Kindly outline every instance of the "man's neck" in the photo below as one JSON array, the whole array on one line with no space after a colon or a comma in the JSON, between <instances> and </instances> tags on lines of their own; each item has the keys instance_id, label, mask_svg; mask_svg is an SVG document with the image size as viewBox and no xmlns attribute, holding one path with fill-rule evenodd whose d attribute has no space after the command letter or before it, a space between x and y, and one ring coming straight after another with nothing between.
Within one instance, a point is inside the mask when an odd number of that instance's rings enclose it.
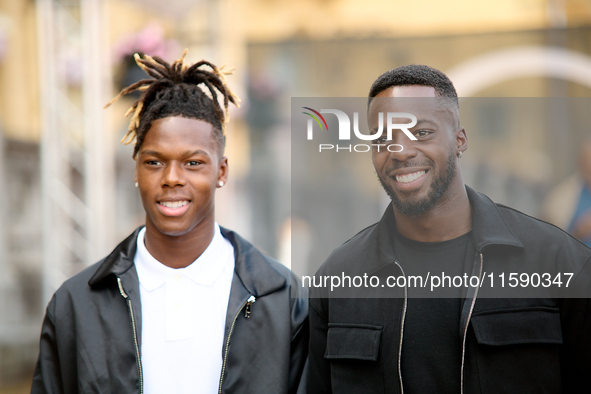
<instances>
[{"instance_id":1,"label":"man's neck","mask_svg":"<svg viewBox=\"0 0 591 394\"><path fill-rule=\"evenodd\" d=\"M175 268L185 268L195 261L207 248L213 239L214 233L214 222L212 217L211 221L203 222L187 233L179 236L172 236L163 234L147 222L146 224L145 243L146 248L151 255L157 260L168 267Z\"/></svg>"},{"instance_id":2,"label":"man's neck","mask_svg":"<svg viewBox=\"0 0 591 394\"><path fill-rule=\"evenodd\" d=\"M401 213L394 206L394 212L398 231L407 238L423 242L438 242L456 238L470 231L472 223L472 209L463 183L460 187L450 188L437 204L429 211L419 216L408 216Z\"/></svg>"}]
</instances>

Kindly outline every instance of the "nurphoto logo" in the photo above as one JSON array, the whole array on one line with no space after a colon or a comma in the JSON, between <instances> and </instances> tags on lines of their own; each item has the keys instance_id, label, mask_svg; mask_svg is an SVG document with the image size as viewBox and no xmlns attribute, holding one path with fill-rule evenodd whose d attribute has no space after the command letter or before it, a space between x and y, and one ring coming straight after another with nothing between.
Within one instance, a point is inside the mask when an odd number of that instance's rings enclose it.
<instances>
[{"instance_id":1,"label":"nurphoto logo","mask_svg":"<svg viewBox=\"0 0 591 394\"><path fill-rule=\"evenodd\" d=\"M417 124L417 120L416 116L410 113L400 112L388 112L386 115L386 134L384 139L384 112L378 113L379 121L378 127L374 134L360 132L359 125L359 112L353 112L353 134L359 139L365 141L372 141L372 144L351 144L347 145L331 144L319 144L319 152L326 150L344 151L353 152L367 152L374 148L379 150L384 148L391 152L399 152L403 150L403 145L392 143L392 131L397 129L402 131L406 136L412 140L418 140L409 130ZM336 116L338 123L338 137L339 141L351 141L351 122L349 116L343 111L336 109L321 109L318 111L309 107L301 107L311 112L301 112L310 117L307 122L307 140L313 140L314 132L314 120L321 130L328 132L329 130L327 122L325 118L322 114L332 114ZM394 119L402 119L410 119L409 123L395 123Z\"/></svg>"}]
</instances>

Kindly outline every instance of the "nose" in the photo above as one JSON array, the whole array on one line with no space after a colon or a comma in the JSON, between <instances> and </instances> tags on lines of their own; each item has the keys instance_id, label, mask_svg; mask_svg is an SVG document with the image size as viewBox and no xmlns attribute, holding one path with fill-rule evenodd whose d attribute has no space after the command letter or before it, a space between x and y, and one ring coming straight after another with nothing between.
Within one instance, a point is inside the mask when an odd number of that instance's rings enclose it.
<instances>
[{"instance_id":1,"label":"nose","mask_svg":"<svg viewBox=\"0 0 591 394\"><path fill-rule=\"evenodd\" d=\"M165 167L163 174L162 182L162 186L174 187L177 186L184 186L186 183L180 163L179 164L175 163L171 163Z\"/></svg>"},{"instance_id":2,"label":"nose","mask_svg":"<svg viewBox=\"0 0 591 394\"><path fill-rule=\"evenodd\" d=\"M412 141L406 134L399 130L393 130L392 135L392 139L390 143L387 147L387 150L391 159L398 161L405 161L411 158L416 157L417 153L416 147L415 145L416 141Z\"/></svg>"}]
</instances>

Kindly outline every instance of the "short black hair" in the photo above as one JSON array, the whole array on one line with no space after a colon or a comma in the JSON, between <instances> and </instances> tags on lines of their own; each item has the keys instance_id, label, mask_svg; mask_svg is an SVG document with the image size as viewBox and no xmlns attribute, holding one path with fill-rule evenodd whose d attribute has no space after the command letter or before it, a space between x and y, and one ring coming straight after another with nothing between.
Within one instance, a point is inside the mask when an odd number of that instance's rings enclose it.
<instances>
[{"instance_id":1,"label":"short black hair","mask_svg":"<svg viewBox=\"0 0 591 394\"><path fill-rule=\"evenodd\" d=\"M457 103L457 93L453 84L449 78L442 72L429 66L412 64L392 69L384 73L374 81L370 89L369 97L375 97L381 92L393 86L399 86L416 85L433 87L438 95L442 97L449 97L456 98Z\"/></svg>"},{"instance_id":2,"label":"short black hair","mask_svg":"<svg viewBox=\"0 0 591 394\"><path fill-rule=\"evenodd\" d=\"M144 91L139 99L134 102L127 115L133 113L127 133L122 140L123 144L128 144L136 140L133 153L135 158L148 131L155 120L173 116L177 116L206 121L212 125L214 138L218 143L222 153L225 145L225 126L229 119L228 110L229 101L238 106L240 100L229 88L226 83L225 75L231 74L233 70L225 71L204 60L192 65L184 65L183 60L188 50L185 50L180 58L171 64L156 56L152 58L145 54L143 60L137 53L135 57L136 63L153 79L144 79L125 88L112 100L106 105L108 106L124 95L137 90ZM221 93L223 97L224 109L219 105L217 92ZM205 84L210 96L199 86Z\"/></svg>"},{"instance_id":3,"label":"short black hair","mask_svg":"<svg viewBox=\"0 0 591 394\"><path fill-rule=\"evenodd\" d=\"M443 98L444 103L452 113L455 119L457 127L460 123L459 104L456 90L451 80L442 72L429 66L412 64L392 69L384 73L374 81L370 89L368 103L368 110L372 100L375 97L381 92L393 86L404 86L415 85L433 87L437 95Z\"/></svg>"}]
</instances>

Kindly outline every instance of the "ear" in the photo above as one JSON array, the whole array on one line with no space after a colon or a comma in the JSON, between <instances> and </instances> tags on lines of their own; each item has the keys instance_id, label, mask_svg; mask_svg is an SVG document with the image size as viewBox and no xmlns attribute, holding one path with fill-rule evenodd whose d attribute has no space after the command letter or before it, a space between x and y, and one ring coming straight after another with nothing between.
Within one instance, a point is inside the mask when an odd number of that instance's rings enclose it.
<instances>
[{"instance_id":1,"label":"ear","mask_svg":"<svg viewBox=\"0 0 591 394\"><path fill-rule=\"evenodd\" d=\"M217 185L221 180L225 185L227 182L229 169L228 164L228 160L225 156L220 159L218 170L218 174L216 182Z\"/></svg>"},{"instance_id":2,"label":"ear","mask_svg":"<svg viewBox=\"0 0 591 394\"><path fill-rule=\"evenodd\" d=\"M463 127L459 127L455 132L456 151L456 155L468 149L468 138L465 130Z\"/></svg>"}]
</instances>

